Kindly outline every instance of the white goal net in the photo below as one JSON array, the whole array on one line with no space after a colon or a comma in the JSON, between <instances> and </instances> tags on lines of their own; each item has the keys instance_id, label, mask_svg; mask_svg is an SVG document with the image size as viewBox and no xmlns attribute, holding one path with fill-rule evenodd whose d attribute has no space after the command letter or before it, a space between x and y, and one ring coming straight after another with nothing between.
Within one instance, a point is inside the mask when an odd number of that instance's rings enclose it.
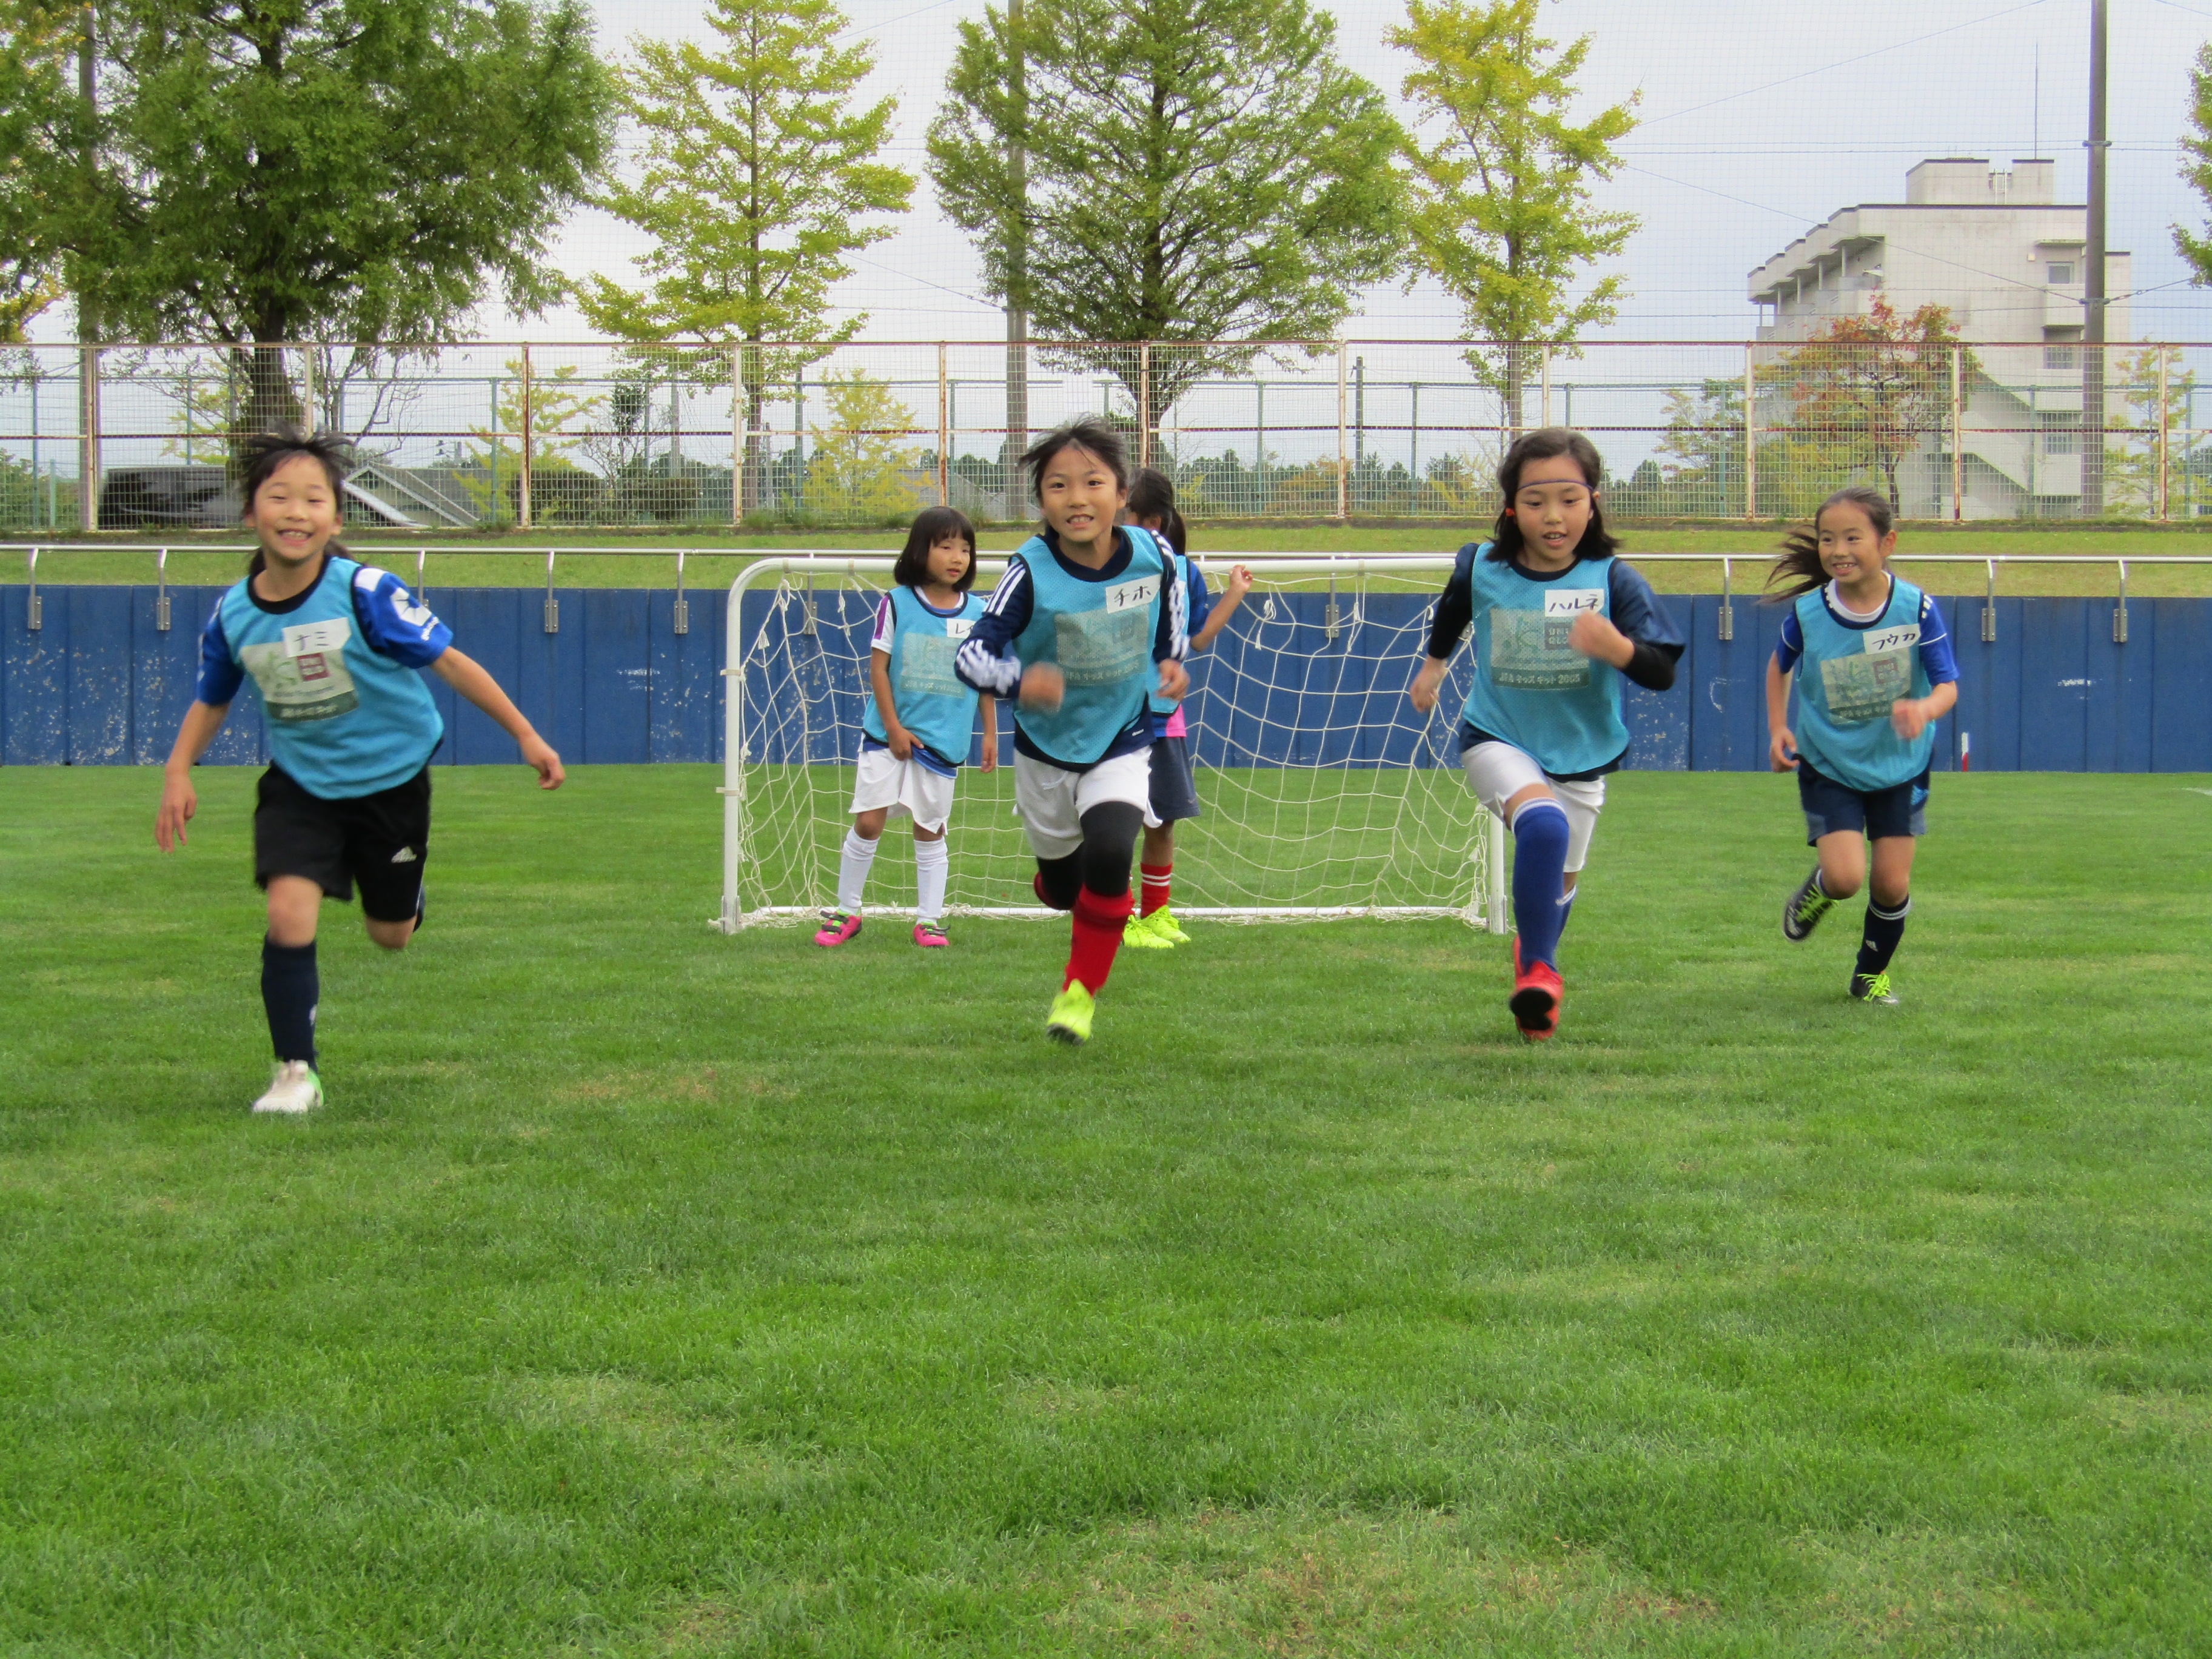
<instances>
[{"instance_id":1,"label":"white goal net","mask_svg":"<svg viewBox=\"0 0 2212 1659\"><path fill-rule=\"evenodd\" d=\"M1471 653L1460 653L1434 714L1414 711L1406 690L1425 653L1431 611L1452 562L1437 556L1314 556L1243 555L1199 558L1217 597L1236 562L1255 571L1255 587L1208 650L1190 661L1194 689L1184 706L1202 816L1176 825L1175 906L1178 915L1228 920L1452 916L1501 933L1506 927L1503 842L1465 787L1455 734ZM774 556L750 566L731 585L726 611L724 889L718 924L723 930L812 916L832 902L860 742L872 623L895 561L885 555L812 554ZM1000 705L1000 767L963 769L950 830L949 915L1046 916L1030 889L1035 863L1013 809L1012 704ZM912 913L915 890L910 827L893 818L869 878L870 912ZM1005 559L981 560L977 591L994 584Z\"/></svg>"}]
</instances>

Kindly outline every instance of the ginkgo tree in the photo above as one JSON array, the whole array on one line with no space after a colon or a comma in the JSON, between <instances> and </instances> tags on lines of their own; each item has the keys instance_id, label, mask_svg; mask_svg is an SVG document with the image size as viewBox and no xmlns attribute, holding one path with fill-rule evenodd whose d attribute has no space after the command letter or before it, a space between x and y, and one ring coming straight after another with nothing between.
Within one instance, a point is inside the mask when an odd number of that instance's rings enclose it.
<instances>
[{"instance_id":1,"label":"ginkgo tree","mask_svg":"<svg viewBox=\"0 0 2212 1659\"><path fill-rule=\"evenodd\" d=\"M890 135L896 98L856 107L852 94L876 63L873 43L837 44L849 21L830 0L712 0L705 20L719 44L640 39L621 80L625 108L639 137L635 176L602 196L603 205L653 239L637 263L647 282L641 289L596 276L579 293L580 306L592 325L629 341L696 343L686 371L704 384L740 384L749 436L740 504L756 509L765 471L760 452L766 390L864 325L865 313L831 325L831 288L853 272L848 256L895 234L890 216L907 210L915 178L878 159ZM767 349L785 342L815 342L817 349L796 353Z\"/></svg>"},{"instance_id":2,"label":"ginkgo tree","mask_svg":"<svg viewBox=\"0 0 2212 1659\"><path fill-rule=\"evenodd\" d=\"M1419 274L1432 275L1462 307L1466 338L1491 343L1470 353L1471 364L1503 394L1510 426L1520 427L1534 354L1545 344L1567 344L1584 328L1612 321L1625 288L1618 272L1582 287L1592 265L1621 252L1640 222L1633 214L1596 207L1591 185L1609 178L1620 163L1612 146L1634 127L1634 97L1577 121L1571 117L1592 37L1584 35L1565 47L1538 34L1538 0L1410 0L1407 23L1386 31L1385 40L1417 60L1401 86L1413 118L1403 144L1410 236Z\"/></svg>"}]
</instances>

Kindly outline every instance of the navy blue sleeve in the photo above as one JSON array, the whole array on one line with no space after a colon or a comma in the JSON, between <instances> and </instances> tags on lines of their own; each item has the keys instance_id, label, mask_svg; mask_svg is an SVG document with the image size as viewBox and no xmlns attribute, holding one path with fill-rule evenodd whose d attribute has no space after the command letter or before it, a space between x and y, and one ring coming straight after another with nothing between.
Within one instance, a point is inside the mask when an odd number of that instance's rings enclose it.
<instances>
[{"instance_id":1,"label":"navy blue sleeve","mask_svg":"<svg viewBox=\"0 0 2212 1659\"><path fill-rule=\"evenodd\" d=\"M1794 605L1784 615L1773 659L1781 672L1786 675L1792 672L1804 653L1804 640Z\"/></svg>"},{"instance_id":2,"label":"navy blue sleeve","mask_svg":"<svg viewBox=\"0 0 2212 1659\"><path fill-rule=\"evenodd\" d=\"M1472 543L1460 549L1451 575L1435 607L1427 652L1429 658L1443 660L1452 657L1473 619L1472 567L1480 548Z\"/></svg>"},{"instance_id":3,"label":"navy blue sleeve","mask_svg":"<svg viewBox=\"0 0 2212 1659\"><path fill-rule=\"evenodd\" d=\"M1960 678L1952 640L1944 618L1933 597L1923 593L1920 614L1921 633L1919 646L1922 665L1932 686L1957 681Z\"/></svg>"},{"instance_id":4,"label":"navy blue sleeve","mask_svg":"<svg viewBox=\"0 0 2212 1659\"><path fill-rule=\"evenodd\" d=\"M222 604L220 599L201 635L198 672L195 695L197 702L213 707L224 707L233 702L244 682L244 671L232 653L221 623Z\"/></svg>"},{"instance_id":5,"label":"navy blue sleeve","mask_svg":"<svg viewBox=\"0 0 2212 1659\"><path fill-rule=\"evenodd\" d=\"M353 586L354 609L369 648L412 668L427 668L453 644L450 629L425 605L417 605L398 577L389 572L364 565L355 573Z\"/></svg>"},{"instance_id":6,"label":"navy blue sleeve","mask_svg":"<svg viewBox=\"0 0 2212 1659\"><path fill-rule=\"evenodd\" d=\"M1188 654L1188 597L1185 584L1173 581L1165 583L1152 655L1155 661L1182 660Z\"/></svg>"},{"instance_id":7,"label":"navy blue sleeve","mask_svg":"<svg viewBox=\"0 0 2212 1659\"><path fill-rule=\"evenodd\" d=\"M1212 599L1203 574L1194 560L1188 562L1188 579L1187 592L1187 629L1193 636L1203 628L1212 609Z\"/></svg>"},{"instance_id":8,"label":"navy blue sleeve","mask_svg":"<svg viewBox=\"0 0 2212 1659\"><path fill-rule=\"evenodd\" d=\"M955 655L955 673L961 682L981 693L1012 697L1018 690L1023 668L1012 644L1031 621L1033 594L1027 563L1018 556L1010 560L983 612Z\"/></svg>"},{"instance_id":9,"label":"navy blue sleeve","mask_svg":"<svg viewBox=\"0 0 2212 1659\"><path fill-rule=\"evenodd\" d=\"M1686 647L1686 641L1667 608L1658 599L1646 579L1632 568L1616 558L1609 573L1609 607L1613 622L1626 635L1679 659Z\"/></svg>"}]
</instances>

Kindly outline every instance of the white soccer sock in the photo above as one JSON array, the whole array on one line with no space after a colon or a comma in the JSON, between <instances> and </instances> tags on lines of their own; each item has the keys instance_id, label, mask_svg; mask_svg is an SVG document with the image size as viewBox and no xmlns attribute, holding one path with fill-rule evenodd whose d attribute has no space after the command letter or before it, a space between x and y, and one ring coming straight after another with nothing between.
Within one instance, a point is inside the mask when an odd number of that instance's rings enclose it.
<instances>
[{"instance_id":1,"label":"white soccer sock","mask_svg":"<svg viewBox=\"0 0 2212 1659\"><path fill-rule=\"evenodd\" d=\"M918 922L933 922L941 921L949 874L949 851L946 840L941 837L934 841L916 840L915 846L918 889Z\"/></svg>"},{"instance_id":2,"label":"white soccer sock","mask_svg":"<svg viewBox=\"0 0 2212 1659\"><path fill-rule=\"evenodd\" d=\"M838 909L854 915L860 911L864 885L878 850L878 842L863 839L855 830L849 830L842 850L837 892Z\"/></svg>"}]
</instances>

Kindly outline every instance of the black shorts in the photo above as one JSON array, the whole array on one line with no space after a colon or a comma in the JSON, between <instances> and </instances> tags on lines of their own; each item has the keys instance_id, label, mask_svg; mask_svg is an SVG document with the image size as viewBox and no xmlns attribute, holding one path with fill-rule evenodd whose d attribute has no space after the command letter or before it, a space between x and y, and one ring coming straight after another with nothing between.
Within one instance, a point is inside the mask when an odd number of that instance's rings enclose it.
<instances>
[{"instance_id":1,"label":"black shorts","mask_svg":"<svg viewBox=\"0 0 2212 1659\"><path fill-rule=\"evenodd\" d=\"M392 788L354 799L330 799L313 795L274 764L259 779L254 826L256 881L264 890L278 875L314 880L329 897L349 902L358 883L364 916L379 921L400 922L417 915L430 814L431 776L427 764L412 780Z\"/></svg>"},{"instance_id":2,"label":"black shorts","mask_svg":"<svg viewBox=\"0 0 2212 1659\"><path fill-rule=\"evenodd\" d=\"M1149 795L1151 817L1163 823L1199 817L1201 814L1186 737L1162 737L1156 739L1151 749Z\"/></svg>"},{"instance_id":3,"label":"black shorts","mask_svg":"<svg viewBox=\"0 0 2212 1659\"><path fill-rule=\"evenodd\" d=\"M1861 791L1826 776L1801 757L1796 770L1809 845L1815 845L1823 836L1841 831L1856 831L1870 840L1921 836L1926 834L1925 809L1929 793L1929 773L1925 769L1914 780L1878 791Z\"/></svg>"}]
</instances>

